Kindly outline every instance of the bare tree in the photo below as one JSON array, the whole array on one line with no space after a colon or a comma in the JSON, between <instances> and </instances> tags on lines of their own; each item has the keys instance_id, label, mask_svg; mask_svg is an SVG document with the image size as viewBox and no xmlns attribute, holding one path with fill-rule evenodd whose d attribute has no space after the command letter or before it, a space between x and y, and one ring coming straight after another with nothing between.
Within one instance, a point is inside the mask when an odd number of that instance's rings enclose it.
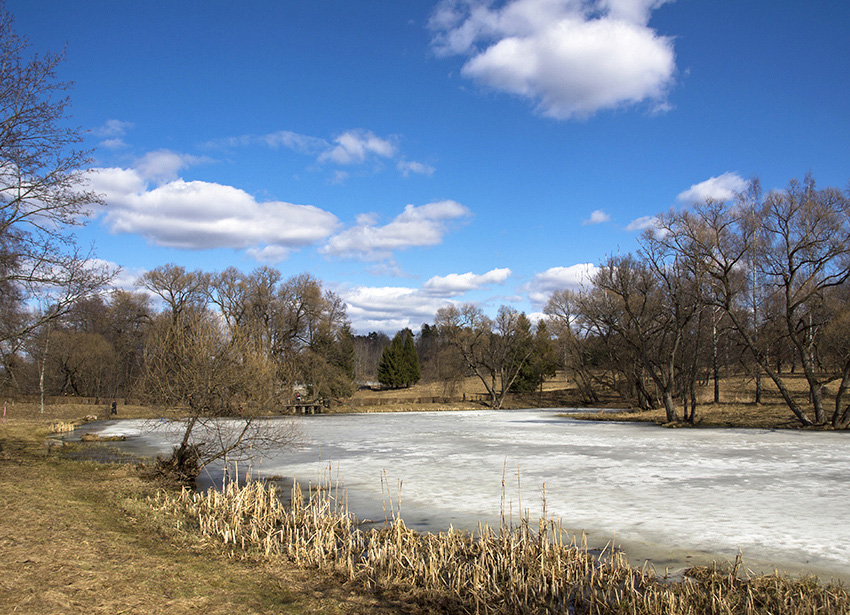
<instances>
[{"instance_id":1,"label":"bare tree","mask_svg":"<svg viewBox=\"0 0 850 615\"><path fill-rule=\"evenodd\" d=\"M597 333L603 337L614 334L610 339L626 349L643 373L647 374L656 387L663 403L668 421L679 421L674 402L676 390L676 369L687 324L698 311L690 293L691 284L679 263L667 263L659 253L648 258L639 259L631 255L609 257L592 279L592 289L580 299L582 316ZM637 384L642 387L642 378L637 378Z\"/></svg>"},{"instance_id":2,"label":"bare tree","mask_svg":"<svg viewBox=\"0 0 850 615\"><path fill-rule=\"evenodd\" d=\"M0 345L5 346L61 315L78 300L100 290L113 277L113 272L79 249L68 229L84 223L89 207L104 204L99 196L85 188L91 152L79 148L82 138L80 128L67 127L69 100L64 94L71 84L56 80L56 69L64 59L64 52L26 57L28 41L14 32L12 16L0 4L0 290L5 296L5 302L22 306L40 302L42 309L26 318L5 318L12 306L4 305L4 321L0 331Z\"/></svg>"},{"instance_id":3,"label":"bare tree","mask_svg":"<svg viewBox=\"0 0 850 615\"><path fill-rule=\"evenodd\" d=\"M163 468L185 481L193 480L202 468L212 462L261 453L265 448L290 445L298 439L298 430L293 422L262 420L277 404L278 395L275 366L269 354L240 328L229 329L218 316L208 309L206 302L209 276L200 272L187 272L177 266L167 266L145 275L144 286L167 301L165 310L153 324L146 344L145 367L140 388L150 402L163 406L181 408L186 415L181 440L169 459L163 461Z\"/></svg>"},{"instance_id":4,"label":"bare tree","mask_svg":"<svg viewBox=\"0 0 850 615\"><path fill-rule=\"evenodd\" d=\"M459 308L452 305L439 309L435 320L440 336L462 356L466 368L480 379L489 394L491 408L501 408L508 391L518 376L533 350L533 338L528 320L524 315L507 306L500 306L495 320L488 318L478 306L467 304Z\"/></svg>"},{"instance_id":5,"label":"bare tree","mask_svg":"<svg viewBox=\"0 0 850 615\"><path fill-rule=\"evenodd\" d=\"M792 180L786 190L771 193L759 204L742 196L732 203L708 202L695 206L693 210L671 214L664 224L665 242L678 253L701 261L716 290L713 297L761 368L774 382L788 407L803 425L824 424L827 420L822 391L824 383L817 366L817 345L820 333L830 318L825 306L831 291L850 279L850 201L844 193L833 188L817 189L812 178L808 176L802 184ZM794 397L777 368L771 364L766 345L758 339L764 315L758 320L753 317L753 269L766 297L759 302L774 304L783 339L788 339L809 383L812 418L803 404Z\"/></svg>"}]
</instances>

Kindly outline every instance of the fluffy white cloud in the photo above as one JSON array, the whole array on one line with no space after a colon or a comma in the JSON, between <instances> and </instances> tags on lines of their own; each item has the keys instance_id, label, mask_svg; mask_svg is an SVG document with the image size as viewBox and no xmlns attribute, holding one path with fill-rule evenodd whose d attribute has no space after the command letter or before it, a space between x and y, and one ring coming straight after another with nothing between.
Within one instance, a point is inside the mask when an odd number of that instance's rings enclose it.
<instances>
[{"instance_id":1,"label":"fluffy white cloud","mask_svg":"<svg viewBox=\"0 0 850 615\"><path fill-rule=\"evenodd\" d=\"M678 201L689 204L705 202L707 200L727 201L733 198L736 194L745 190L747 186L747 181L734 172L727 172L719 176L712 177L707 180L693 185L688 189L680 193L677 197Z\"/></svg>"},{"instance_id":2,"label":"fluffy white cloud","mask_svg":"<svg viewBox=\"0 0 850 615\"><path fill-rule=\"evenodd\" d=\"M363 333L371 331L383 331L390 335L403 328L408 327L415 331L423 322L433 322L436 311L447 303L445 299L424 294L418 289L403 287L357 287L340 291L340 295L347 305L347 313L352 322L354 330Z\"/></svg>"},{"instance_id":3,"label":"fluffy white cloud","mask_svg":"<svg viewBox=\"0 0 850 615\"><path fill-rule=\"evenodd\" d=\"M492 284L501 284L512 274L511 270L507 268L498 268L481 275L477 275L470 272L462 274L450 274L446 276L435 276L426 281L421 289L429 295L448 297L455 296Z\"/></svg>"},{"instance_id":4,"label":"fluffy white cloud","mask_svg":"<svg viewBox=\"0 0 850 615\"><path fill-rule=\"evenodd\" d=\"M631 221L626 227L626 231L639 231L658 226L658 218L654 216L642 216Z\"/></svg>"},{"instance_id":5,"label":"fluffy white cloud","mask_svg":"<svg viewBox=\"0 0 850 615\"><path fill-rule=\"evenodd\" d=\"M469 209L454 201L446 200L419 206L407 205L402 213L389 223L379 227L374 216L360 215L356 225L332 237L321 250L322 253L363 260L382 260L391 258L393 251L418 246L432 246L441 243L444 235L448 232L450 223L463 220L471 215Z\"/></svg>"},{"instance_id":6,"label":"fluffy white cloud","mask_svg":"<svg viewBox=\"0 0 850 615\"><path fill-rule=\"evenodd\" d=\"M648 26L651 11L668 0L512 0L497 6L490 0L443 0L432 15L429 25L434 33L433 45L438 53L444 55L461 55L468 58L461 71L464 75L485 85L530 99L544 115L560 119L588 117L599 110L648 101L658 109L666 108L666 95L674 80L675 62L672 39L658 34Z\"/></svg>"},{"instance_id":7,"label":"fluffy white cloud","mask_svg":"<svg viewBox=\"0 0 850 615\"><path fill-rule=\"evenodd\" d=\"M358 130L345 132L334 139L335 145L321 154L319 158L320 163L328 160L341 165L359 164L374 156L386 158L394 156L396 152L396 146L389 140L380 138L370 131L362 131Z\"/></svg>"},{"instance_id":8,"label":"fluffy white cloud","mask_svg":"<svg viewBox=\"0 0 850 615\"><path fill-rule=\"evenodd\" d=\"M598 268L593 263L582 263L564 267L554 267L535 275L531 282L526 285L525 290L528 294L529 300L538 305L542 305L546 303L553 292L566 289L576 290L587 284Z\"/></svg>"},{"instance_id":9,"label":"fluffy white cloud","mask_svg":"<svg viewBox=\"0 0 850 615\"><path fill-rule=\"evenodd\" d=\"M209 158L182 154L168 150L157 150L146 154L137 160L134 165L134 170L144 179L159 182L166 182L176 180L180 170L199 164L211 162Z\"/></svg>"},{"instance_id":10,"label":"fluffy white cloud","mask_svg":"<svg viewBox=\"0 0 850 615\"><path fill-rule=\"evenodd\" d=\"M254 197L235 187L208 182L174 179L152 187L148 181L153 177L163 178L186 162L182 158L156 154L142 159L139 169L106 168L94 170L90 176L91 189L103 194L108 205L104 214L104 222L112 232L138 234L157 245L190 249L230 248L250 250L251 255L263 261L279 261L292 250L325 239L333 233L339 222L333 214L310 205L300 205L277 201L258 202Z\"/></svg>"},{"instance_id":11,"label":"fluffy white cloud","mask_svg":"<svg viewBox=\"0 0 850 615\"><path fill-rule=\"evenodd\" d=\"M610 220L610 215L605 212L601 210L596 210L591 213L589 218L583 221L583 225L589 225L598 224L606 222Z\"/></svg>"}]
</instances>

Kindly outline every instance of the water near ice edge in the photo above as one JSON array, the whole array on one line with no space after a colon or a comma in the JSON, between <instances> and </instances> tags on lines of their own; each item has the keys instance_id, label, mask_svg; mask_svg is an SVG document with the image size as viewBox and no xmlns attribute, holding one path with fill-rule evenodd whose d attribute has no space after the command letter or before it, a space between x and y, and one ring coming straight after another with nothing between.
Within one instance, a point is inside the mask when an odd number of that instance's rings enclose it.
<instances>
[{"instance_id":1,"label":"water near ice edge","mask_svg":"<svg viewBox=\"0 0 850 615\"><path fill-rule=\"evenodd\" d=\"M591 546L602 545L614 536L633 559L650 558L662 572L665 565L684 565L684 554L704 554L712 558L732 559L741 549L746 563L767 572L774 566L790 572L811 571L825 577L850 578L850 434L838 432L780 431L732 429L667 429L645 424L580 422L556 416L559 410L521 410L306 416L299 419L308 443L300 449L275 451L255 463L254 472L315 482L329 468L344 481L350 509L360 518L383 520L392 507L399 505L407 526L422 530L475 529L478 519L498 527L503 470L506 482L505 510L517 520L520 506L535 519L541 514L544 484L547 516L562 520L564 527L589 533ZM146 421L119 421L92 427L104 435L125 434L129 444L148 453L169 451L174 440L167 437L167 422L160 429Z\"/></svg>"}]
</instances>

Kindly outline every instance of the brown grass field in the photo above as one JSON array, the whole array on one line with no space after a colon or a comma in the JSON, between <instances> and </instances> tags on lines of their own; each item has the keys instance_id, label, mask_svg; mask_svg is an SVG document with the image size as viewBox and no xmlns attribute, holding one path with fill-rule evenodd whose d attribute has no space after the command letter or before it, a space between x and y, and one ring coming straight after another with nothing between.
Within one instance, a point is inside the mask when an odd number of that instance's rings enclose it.
<instances>
[{"instance_id":1,"label":"brown grass field","mask_svg":"<svg viewBox=\"0 0 850 615\"><path fill-rule=\"evenodd\" d=\"M148 477L143 467L132 464L100 463L72 458L75 447L47 447L48 435L93 414L107 419L108 405L50 404L42 414L36 404L9 402L4 422L0 426L0 613L169 613L210 613L373 614L447 612L432 603L415 601L410 592L366 589L329 572L299 567L285 558L267 559L253 549L233 553L215 540L155 512L149 501L165 487ZM751 383L741 379L724 382L723 403L698 407L698 426L796 428L793 417L776 398L769 382L765 382L765 404L751 404ZM466 402L445 401L439 385L423 385L395 391L361 391L340 411L391 411L483 408L482 402L468 400L485 390L471 379L453 393L467 398ZM576 394L559 378L545 384L543 393L510 398L505 407L553 406L572 407L579 405ZM589 412L585 418L664 422L662 414L626 412L601 416ZM119 418L151 417L158 412L148 407L119 405ZM375 406L367 403L376 397L386 400ZM603 402L606 407L617 406L614 399ZM795 386L803 395L802 383L795 379Z\"/></svg>"},{"instance_id":2,"label":"brown grass field","mask_svg":"<svg viewBox=\"0 0 850 615\"><path fill-rule=\"evenodd\" d=\"M754 403L754 382L749 378L734 376L721 379L719 404L713 404L713 389L710 385L699 391L695 427L742 427L775 429L788 428L800 428L799 422L784 403L772 381L764 375L762 379L762 404ZM481 409L487 407L486 389L477 378L467 378L453 388L449 397L442 383L425 383L402 389L379 391L358 391L347 403L334 407L338 412L354 412ZM504 403L504 409L541 407L570 408L585 408L575 388L560 375L545 382L540 392L519 395L509 394ZM627 421L666 423L664 409L639 411L628 408L622 399L612 394L602 393L598 410L590 409L585 413L571 413L569 417L588 420ZM801 402L805 403L807 396L807 384L801 374L784 376L788 386ZM831 416L833 399L828 392L825 398L827 414Z\"/></svg>"},{"instance_id":3,"label":"brown grass field","mask_svg":"<svg viewBox=\"0 0 850 615\"><path fill-rule=\"evenodd\" d=\"M197 534L176 531L154 515L146 499L160 488L133 465L73 460L57 452L48 453L44 442L54 423L75 421L91 412L93 407L67 404L47 407L43 416L33 404L9 404L5 423L0 424L0 613L41 614L243 614L346 614L387 615L393 613L422 613L427 611L393 596L357 591L325 574L299 568L284 561L271 563L256 555L231 556L217 545ZM123 418L149 416L149 409L121 407L120 414Z\"/></svg>"}]
</instances>

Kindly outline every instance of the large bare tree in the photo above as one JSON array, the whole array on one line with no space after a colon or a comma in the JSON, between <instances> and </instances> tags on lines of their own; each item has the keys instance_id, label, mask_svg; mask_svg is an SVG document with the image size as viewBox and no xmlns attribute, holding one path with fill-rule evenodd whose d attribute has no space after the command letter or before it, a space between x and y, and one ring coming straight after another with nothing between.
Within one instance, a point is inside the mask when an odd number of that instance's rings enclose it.
<instances>
[{"instance_id":1,"label":"large bare tree","mask_svg":"<svg viewBox=\"0 0 850 615\"><path fill-rule=\"evenodd\" d=\"M0 304L0 347L4 347L4 354L25 335L61 315L78 300L100 290L111 278L113 272L92 258L91 253L78 247L70 230L84 222L91 206L104 204L99 196L85 187L91 152L81 148L82 130L69 125L69 83L57 80L56 71L65 53L28 54L28 40L15 33L12 17L0 3L0 295L4 296ZM41 310L28 309L35 303L41 303Z\"/></svg>"},{"instance_id":2,"label":"large bare tree","mask_svg":"<svg viewBox=\"0 0 850 615\"><path fill-rule=\"evenodd\" d=\"M450 305L439 309L436 315L435 323L441 337L446 343L455 348L462 357L466 369L478 377L488 392L491 408L501 408L506 395L533 351L533 338L529 321L525 315L507 306L500 306L495 320L486 316L480 307L472 304L459 306Z\"/></svg>"},{"instance_id":3,"label":"large bare tree","mask_svg":"<svg viewBox=\"0 0 850 615\"><path fill-rule=\"evenodd\" d=\"M824 424L828 419L823 399L824 377L818 365L817 346L832 315L827 307L831 295L850 278L850 200L845 192L832 188L818 189L810 176L801 183L793 179L785 190L772 192L762 200L749 199L752 189L731 202L707 202L662 218L664 243L680 255L702 262L714 290L709 296L724 313L763 371L772 379L790 410L803 425ZM795 360L801 365L809 387L809 405L795 397L778 369L770 360L769 347L760 340L760 333L769 330L768 324L781 330L781 335L793 348ZM775 311L771 316L755 310L758 305L772 305Z\"/></svg>"}]
</instances>

